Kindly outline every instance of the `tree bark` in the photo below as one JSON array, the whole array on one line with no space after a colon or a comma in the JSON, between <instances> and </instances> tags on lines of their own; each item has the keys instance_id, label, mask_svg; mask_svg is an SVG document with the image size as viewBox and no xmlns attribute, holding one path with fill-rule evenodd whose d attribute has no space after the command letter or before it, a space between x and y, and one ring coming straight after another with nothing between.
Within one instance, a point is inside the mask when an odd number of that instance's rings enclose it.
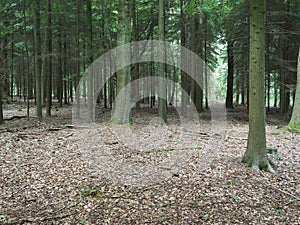
<instances>
[{"instance_id":1,"label":"tree bark","mask_svg":"<svg viewBox=\"0 0 300 225\"><path fill-rule=\"evenodd\" d=\"M52 5L51 0L47 0L47 16L46 45L46 58L47 67L46 65L47 70L45 71L46 83L47 102L46 105L46 114L49 118L51 116L52 96Z\"/></svg>"},{"instance_id":2,"label":"tree bark","mask_svg":"<svg viewBox=\"0 0 300 225\"><path fill-rule=\"evenodd\" d=\"M42 119L42 92L41 94L42 88L42 82L41 67L42 63L41 54L41 39L40 24L41 20L40 13L40 0L35 0L33 5L34 23L34 40L35 60L35 71L36 91L36 107L37 117L40 122Z\"/></svg>"},{"instance_id":3,"label":"tree bark","mask_svg":"<svg viewBox=\"0 0 300 225\"><path fill-rule=\"evenodd\" d=\"M159 48L159 58L160 56L162 60L165 60L165 56L166 52L164 51L165 47L163 42L165 39L165 30L164 9L164 0L159 0L159 4L158 6L159 10L158 25L158 38L161 42L161 46ZM167 91L167 87L165 83L162 79L159 79L158 84L158 108L159 118L165 122L166 124L167 120L167 110L166 105ZM158 73L161 78L165 78L166 77L165 70L166 67L164 63L159 63L158 68Z\"/></svg>"},{"instance_id":4,"label":"tree bark","mask_svg":"<svg viewBox=\"0 0 300 225\"><path fill-rule=\"evenodd\" d=\"M87 48L88 59L89 67L93 62L93 37L92 18L92 9L91 0L86 0L87 14L87 37L88 35ZM94 87L93 70L92 72L90 68L88 72L89 73L88 78L88 101L89 119L90 121L94 121L94 110L93 101Z\"/></svg>"},{"instance_id":5,"label":"tree bark","mask_svg":"<svg viewBox=\"0 0 300 225\"><path fill-rule=\"evenodd\" d=\"M228 43L227 47L228 63L228 69L227 86L226 103L226 108L233 108L233 90L234 72L234 66L233 49L233 41L229 40L226 42Z\"/></svg>"},{"instance_id":6,"label":"tree bark","mask_svg":"<svg viewBox=\"0 0 300 225\"><path fill-rule=\"evenodd\" d=\"M295 98L292 115L291 119L289 123L289 126L295 127L300 130L300 45L299 48L298 57L297 74L297 78L296 91Z\"/></svg>"},{"instance_id":7,"label":"tree bark","mask_svg":"<svg viewBox=\"0 0 300 225\"><path fill-rule=\"evenodd\" d=\"M267 157L265 123L265 93L264 89L265 59L265 33L266 11L266 0L250 0L250 55L249 72L250 70L249 83L250 87L249 92L249 128L247 148L242 161L252 167L256 171L263 169L273 172L274 171Z\"/></svg>"},{"instance_id":8,"label":"tree bark","mask_svg":"<svg viewBox=\"0 0 300 225\"><path fill-rule=\"evenodd\" d=\"M130 68L131 67L127 66L117 71L117 93L115 101L115 106L111 120L112 123L121 124L126 124L130 122L130 89L128 86L124 89L127 84L129 83L130 79ZM130 21L128 15L129 10L128 5L129 4L128 0L119 0L119 15L118 22L119 28L118 32L117 41L118 46L126 45L130 40ZM117 55L117 65L126 65L127 60L130 55L130 48L123 47L123 52Z\"/></svg>"}]
</instances>

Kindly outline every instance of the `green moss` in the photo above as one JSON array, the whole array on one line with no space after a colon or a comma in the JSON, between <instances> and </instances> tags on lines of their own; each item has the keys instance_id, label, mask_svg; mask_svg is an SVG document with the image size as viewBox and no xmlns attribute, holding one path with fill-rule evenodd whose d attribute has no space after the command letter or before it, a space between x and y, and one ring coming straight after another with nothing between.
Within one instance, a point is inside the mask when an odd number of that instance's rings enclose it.
<instances>
[{"instance_id":1,"label":"green moss","mask_svg":"<svg viewBox=\"0 0 300 225\"><path fill-rule=\"evenodd\" d=\"M300 133L300 126L296 124L291 124L291 123L286 126L280 127L277 129L282 133L286 133L288 131L294 133Z\"/></svg>"}]
</instances>

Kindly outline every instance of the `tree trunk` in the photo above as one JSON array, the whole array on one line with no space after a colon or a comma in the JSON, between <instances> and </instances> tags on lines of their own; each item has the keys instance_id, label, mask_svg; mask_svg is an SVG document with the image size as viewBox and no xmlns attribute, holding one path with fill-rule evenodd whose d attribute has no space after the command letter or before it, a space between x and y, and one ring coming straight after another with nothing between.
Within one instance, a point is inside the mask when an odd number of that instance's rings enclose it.
<instances>
[{"instance_id":1,"label":"tree trunk","mask_svg":"<svg viewBox=\"0 0 300 225\"><path fill-rule=\"evenodd\" d=\"M59 107L62 108L63 104L63 66L62 58L63 56L63 49L62 30L62 20L60 16L59 19L59 24L58 41L57 53L58 52L57 58L58 56L57 63L57 96L59 104Z\"/></svg>"},{"instance_id":2,"label":"tree trunk","mask_svg":"<svg viewBox=\"0 0 300 225\"><path fill-rule=\"evenodd\" d=\"M134 94L136 103L136 109L139 110L140 110L140 103L139 98L140 100L139 88L140 90L139 84L139 80L138 82L139 76L139 64L137 63L136 62L133 66L133 80L136 80L134 88ZM132 10L133 28L133 37L135 42L139 41L138 40L138 30L137 32L138 27L138 23L136 11L136 0L132 0ZM138 57L138 45L136 42L133 47L133 56L134 58Z\"/></svg>"},{"instance_id":3,"label":"tree trunk","mask_svg":"<svg viewBox=\"0 0 300 225\"><path fill-rule=\"evenodd\" d=\"M195 93L195 99L194 97L195 106L198 112L203 112L203 88L202 90L203 84L203 60L199 61L202 65L198 67L195 64L195 69L198 68L201 70L199 71L195 71L195 74L197 74L197 82L192 82L194 83ZM203 38L202 25L202 19L203 19L201 14L199 14L195 16L195 24L194 43L195 51L201 58L203 54L203 41L202 36Z\"/></svg>"},{"instance_id":4,"label":"tree trunk","mask_svg":"<svg viewBox=\"0 0 300 225\"><path fill-rule=\"evenodd\" d=\"M182 47L186 47L186 26L184 10L184 0L180 0L180 39L181 45ZM184 116L186 113L186 105L188 101L187 96L182 92L185 91L187 92L187 74L183 71L185 70L181 70L181 91L182 89L181 98L181 112ZM186 65L187 64L183 62L186 58L183 52L181 52L181 59L182 65ZM182 69L184 69L183 67Z\"/></svg>"},{"instance_id":5,"label":"tree trunk","mask_svg":"<svg viewBox=\"0 0 300 225\"><path fill-rule=\"evenodd\" d=\"M265 56L265 32L266 10L266 0L250 0L250 58L249 69L250 73L249 78L249 128L247 148L242 161L252 167L256 171L263 169L273 172L274 171L267 157L265 123L265 101L264 92Z\"/></svg>"},{"instance_id":6,"label":"tree trunk","mask_svg":"<svg viewBox=\"0 0 300 225\"><path fill-rule=\"evenodd\" d=\"M41 54L41 39L40 24L41 20L40 15L40 0L35 0L33 5L34 23L34 41L35 61L35 71L36 91L36 103L37 117L40 122L42 119L42 92L41 94L42 88L42 82L41 67L42 63Z\"/></svg>"},{"instance_id":7,"label":"tree trunk","mask_svg":"<svg viewBox=\"0 0 300 225\"><path fill-rule=\"evenodd\" d=\"M51 116L52 96L52 5L51 0L47 0L47 18L46 37L46 58L47 67L46 65L47 70L45 71L46 83L47 102L46 107L46 114L49 118Z\"/></svg>"},{"instance_id":8,"label":"tree trunk","mask_svg":"<svg viewBox=\"0 0 300 225\"><path fill-rule=\"evenodd\" d=\"M76 58L76 73L75 90L76 108L76 114L75 112L76 117L79 117L80 111L80 89L79 85L80 79L80 29L79 31L80 20L79 20L81 4L81 0L77 0L77 4L76 19Z\"/></svg>"},{"instance_id":9,"label":"tree trunk","mask_svg":"<svg viewBox=\"0 0 300 225\"><path fill-rule=\"evenodd\" d=\"M289 123L289 127L290 126L294 127L300 130L300 45L299 47L298 57L297 74L297 80L296 91L294 103L292 115L291 119Z\"/></svg>"},{"instance_id":10,"label":"tree trunk","mask_svg":"<svg viewBox=\"0 0 300 225\"><path fill-rule=\"evenodd\" d=\"M2 91L3 83L1 79L0 81L0 125L3 124L3 106L2 108L3 102L3 95L2 97L3 93L2 95L3 89ZM1 73L0 75L1 77Z\"/></svg>"},{"instance_id":11,"label":"tree trunk","mask_svg":"<svg viewBox=\"0 0 300 225\"><path fill-rule=\"evenodd\" d=\"M111 120L111 122L118 124L126 124L130 122L130 88L126 87L126 89L122 89L129 83L130 79L130 68L131 67L127 66L117 71L117 93L115 101L115 106ZM118 23L119 27L117 39L118 47L128 43L130 40L130 21L128 15L129 10L128 5L129 4L128 0L119 0L119 14ZM130 48L129 48L122 50L124 51L117 55L117 65L125 65L127 60L130 55Z\"/></svg>"},{"instance_id":12,"label":"tree trunk","mask_svg":"<svg viewBox=\"0 0 300 225\"><path fill-rule=\"evenodd\" d=\"M161 42L161 46L159 48L159 56L162 60L161 61L165 60L165 56L166 52L164 51L165 47L163 42L165 39L165 33L164 6L164 0L159 0L159 4L158 6L159 10L158 25L158 38ZM167 120L167 114L166 116L167 111L166 104L167 92L167 88L165 82L161 79L159 79L158 84L158 108L159 118L165 122L166 124ZM159 63L158 68L158 73L161 78L165 78L166 77L165 70L166 67L164 63Z\"/></svg>"},{"instance_id":13,"label":"tree trunk","mask_svg":"<svg viewBox=\"0 0 300 225\"><path fill-rule=\"evenodd\" d=\"M86 0L87 14L87 34L88 38L87 45L88 51L87 49L88 59L89 67L93 62L93 38L92 19L92 13L91 0ZM88 83L88 101L89 119L90 121L94 121L94 109L93 105L94 93L94 89L93 70L92 72L90 68L89 70Z\"/></svg>"},{"instance_id":14,"label":"tree trunk","mask_svg":"<svg viewBox=\"0 0 300 225\"><path fill-rule=\"evenodd\" d=\"M234 72L234 66L233 49L233 41L230 40L226 42L228 43L227 47L228 63L228 69L227 86L226 103L226 108L233 108L233 90Z\"/></svg>"}]
</instances>

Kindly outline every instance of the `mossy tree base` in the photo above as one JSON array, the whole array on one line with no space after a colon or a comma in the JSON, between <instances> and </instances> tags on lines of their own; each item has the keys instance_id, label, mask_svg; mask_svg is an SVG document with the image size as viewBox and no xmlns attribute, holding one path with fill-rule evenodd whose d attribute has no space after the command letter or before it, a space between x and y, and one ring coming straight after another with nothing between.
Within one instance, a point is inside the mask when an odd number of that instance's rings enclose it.
<instances>
[{"instance_id":1,"label":"mossy tree base","mask_svg":"<svg viewBox=\"0 0 300 225\"><path fill-rule=\"evenodd\" d=\"M109 121L109 123L113 124L122 125L133 125L133 123L132 119L126 120L127 121L122 121L113 117L113 119L112 117Z\"/></svg>"},{"instance_id":2,"label":"mossy tree base","mask_svg":"<svg viewBox=\"0 0 300 225\"><path fill-rule=\"evenodd\" d=\"M268 172L275 173L275 166L273 162L272 164L272 161L267 158L269 157L254 158L250 156L245 155L242 159L242 163L244 163L251 167L255 172L257 172L263 170Z\"/></svg>"},{"instance_id":3,"label":"mossy tree base","mask_svg":"<svg viewBox=\"0 0 300 225\"><path fill-rule=\"evenodd\" d=\"M291 124L291 123L286 126L282 127L279 128L279 129L282 133L286 133L288 131L294 133L300 133L300 126L296 124Z\"/></svg>"}]
</instances>

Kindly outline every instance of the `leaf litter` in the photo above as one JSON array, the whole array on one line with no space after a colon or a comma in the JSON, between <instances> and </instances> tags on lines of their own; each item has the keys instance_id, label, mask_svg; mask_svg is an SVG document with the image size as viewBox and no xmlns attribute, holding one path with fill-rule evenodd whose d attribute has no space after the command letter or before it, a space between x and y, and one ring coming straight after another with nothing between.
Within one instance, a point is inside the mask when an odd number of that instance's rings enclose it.
<instances>
[{"instance_id":1,"label":"leaf litter","mask_svg":"<svg viewBox=\"0 0 300 225\"><path fill-rule=\"evenodd\" d=\"M70 126L70 108L59 109L56 115L38 124L34 119L28 123L24 118L7 122L0 130L0 224L300 224L300 194L299 181L300 169L299 134L288 133L275 135L277 126L270 122L267 126L267 145L275 149L269 156L278 167L275 174L263 172L256 173L239 161L246 148L248 127L245 117L239 113L237 117L229 115L223 141L217 154L203 170L197 165L204 160L202 149L208 144L211 134L209 116L204 114L199 129L191 132L190 139L179 140L178 121L176 114L172 114L168 125L165 125L163 134L156 136L155 123L149 131L149 123L156 111L140 114L134 114L135 123L131 128L136 137L146 138L148 145L135 138L130 139L130 143L125 143L125 139L117 138L112 125L106 122L110 115L108 111L102 112L96 129L101 138L96 148L107 149L112 159L141 168L160 163L180 151L186 151L189 157L185 163L175 170L171 170L167 176L139 186L120 182L125 178L120 175L116 180L101 171L100 167L95 165L92 158L87 157L80 147L82 140L78 140L78 134L82 133L84 129L75 129ZM139 174L141 179L146 174Z\"/></svg>"}]
</instances>

